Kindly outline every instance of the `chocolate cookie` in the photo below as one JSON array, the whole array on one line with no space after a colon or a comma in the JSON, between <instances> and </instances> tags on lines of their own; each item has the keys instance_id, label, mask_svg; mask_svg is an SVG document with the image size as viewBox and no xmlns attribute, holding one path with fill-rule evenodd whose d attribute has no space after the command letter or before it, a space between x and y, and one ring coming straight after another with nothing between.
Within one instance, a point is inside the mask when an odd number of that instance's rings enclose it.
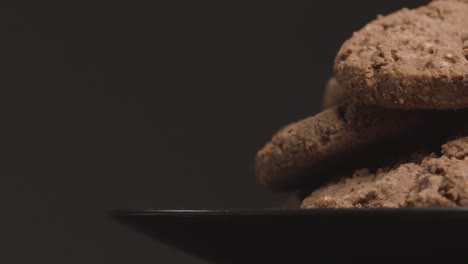
<instances>
[{"instance_id":1,"label":"chocolate cookie","mask_svg":"<svg viewBox=\"0 0 468 264\"><path fill-rule=\"evenodd\" d=\"M416 155L406 163L399 165L392 169L380 169L375 172L365 169L358 170L351 178L346 178L337 183L326 186L315 191L303 201L301 208L392 208L415 207L445 207L468 206L468 137L461 137L442 146L442 155L430 154Z\"/></svg>"},{"instance_id":2,"label":"chocolate cookie","mask_svg":"<svg viewBox=\"0 0 468 264\"><path fill-rule=\"evenodd\" d=\"M305 197L300 195L300 193L296 192L295 192L287 198L287 200L282 203L281 208L284 209L300 209L301 207L302 201L303 201Z\"/></svg>"},{"instance_id":3,"label":"chocolate cookie","mask_svg":"<svg viewBox=\"0 0 468 264\"><path fill-rule=\"evenodd\" d=\"M274 191L289 190L321 182L332 174L351 168L356 169L359 165L374 159L381 160L382 152L388 153L410 145L417 141L427 137L435 137L440 134L439 130L448 130L443 122L451 123L462 111L413 111L393 110L369 106L347 103L341 106L329 109L317 115L289 125L279 131L266 146L257 153L255 168L257 177L262 184ZM414 133L423 128L428 130L423 136L411 137ZM431 138L430 143L435 140Z\"/></svg>"},{"instance_id":4,"label":"chocolate cookie","mask_svg":"<svg viewBox=\"0 0 468 264\"><path fill-rule=\"evenodd\" d=\"M337 55L335 62L335 74L337 79L345 88L353 101L390 108L411 109L454 109L468 107L468 1L457 1L434 1L427 5L413 10L403 9L387 16L380 16L359 31L354 33L352 37L344 43Z\"/></svg>"},{"instance_id":5,"label":"chocolate cookie","mask_svg":"<svg viewBox=\"0 0 468 264\"><path fill-rule=\"evenodd\" d=\"M322 110L324 110L332 107L337 106L345 102L347 98L345 90L338 82L333 76L328 82L324 93L322 104Z\"/></svg>"}]
</instances>

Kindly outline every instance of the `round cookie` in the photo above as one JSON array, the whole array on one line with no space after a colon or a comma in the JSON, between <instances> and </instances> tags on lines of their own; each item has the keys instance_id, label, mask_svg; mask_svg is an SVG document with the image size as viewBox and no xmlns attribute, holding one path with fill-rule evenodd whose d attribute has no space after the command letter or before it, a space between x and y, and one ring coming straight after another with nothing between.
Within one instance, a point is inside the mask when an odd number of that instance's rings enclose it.
<instances>
[{"instance_id":1,"label":"round cookie","mask_svg":"<svg viewBox=\"0 0 468 264\"><path fill-rule=\"evenodd\" d=\"M357 170L351 178L345 178L337 183L330 184L315 191L303 201L301 208L393 208L416 207L447 207L468 206L468 137L461 137L442 146L442 155L420 153L409 159L407 163L397 165L391 169L382 169L372 172L368 169Z\"/></svg>"},{"instance_id":2,"label":"round cookie","mask_svg":"<svg viewBox=\"0 0 468 264\"><path fill-rule=\"evenodd\" d=\"M301 196L299 192L295 192L292 194L282 203L280 208L285 209L289 209L293 210L296 209L300 209L301 207L302 202L307 195L305 196Z\"/></svg>"},{"instance_id":3,"label":"round cookie","mask_svg":"<svg viewBox=\"0 0 468 264\"><path fill-rule=\"evenodd\" d=\"M322 106L321 109L324 110L341 104L345 102L347 98L345 89L340 85L336 79L336 78L332 77L328 82L325 90L322 102Z\"/></svg>"},{"instance_id":4,"label":"round cookie","mask_svg":"<svg viewBox=\"0 0 468 264\"><path fill-rule=\"evenodd\" d=\"M387 16L380 16L355 34L343 44L335 59L335 75L338 80L345 88L348 94L354 101L388 108L409 109L454 109L468 107L468 1L452 1L434 1L425 6L413 10L403 9Z\"/></svg>"},{"instance_id":5,"label":"round cookie","mask_svg":"<svg viewBox=\"0 0 468 264\"><path fill-rule=\"evenodd\" d=\"M448 125L455 125L454 118L463 111L415 111L393 110L376 107L347 103L341 106L331 108L314 116L289 125L279 131L256 155L255 167L257 179L265 186L274 191L282 191L303 188L307 186L321 183L331 175L351 169L355 169L361 164L366 164L373 160L381 162L382 152L389 153L412 145L419 141L431 142L444 131L449 130ZM415 132L426 129L423 134L416 137L411 137ZM431 140L424 141L426 137Z\"/></svg>"}]
</instances>

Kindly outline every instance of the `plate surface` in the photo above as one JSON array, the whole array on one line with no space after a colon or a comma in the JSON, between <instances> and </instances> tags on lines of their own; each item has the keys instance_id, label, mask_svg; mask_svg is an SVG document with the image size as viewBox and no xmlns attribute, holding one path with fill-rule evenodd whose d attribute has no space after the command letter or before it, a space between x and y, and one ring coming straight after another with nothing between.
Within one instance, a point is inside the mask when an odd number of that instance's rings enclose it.
<instances>
[{"instance_id":1,"label":"plate surface","mask_svg":"<svg viewBox=\"0 0 468 264\"><path fill-rule=\"evenodd\" d=\"M343 261L347 263L367 262L380 263L397 263L403 260L416 259L418 264L424 261L444 261L467 260L465 240L468 236L468 207L459 209L401 209L389 210L385 209L373 210L368 209L338 210L205 210L138 210L116 211L111 214L116 220L164 243L190 254L218 263L339 263Z\"/></svg>"}]
</instances>

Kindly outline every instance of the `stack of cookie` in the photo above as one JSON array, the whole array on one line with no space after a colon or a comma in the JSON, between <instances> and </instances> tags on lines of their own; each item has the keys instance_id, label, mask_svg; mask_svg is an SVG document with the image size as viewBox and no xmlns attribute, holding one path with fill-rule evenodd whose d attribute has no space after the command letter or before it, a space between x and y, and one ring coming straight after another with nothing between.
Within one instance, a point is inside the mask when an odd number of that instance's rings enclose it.
<instances>
[{"instance_id":1,"label":"stack of cookie","mask_svg":"<svg viewBox=\"0 0 468 264\"><path fill-rule=\"evenodd\" d=\"M335 65L335 77L330 80L325 95L322 112L314 116L289 125L279 131L265 147L258 152L256 159L256 175L260 182L272 191L296 191L301 208L368 208L445 207L468 206L468 109L468 60L468 0L437 0L414 10L403 9L387 16L379 16L345 42L336 56Z\"/></svg>"}]
</instances>

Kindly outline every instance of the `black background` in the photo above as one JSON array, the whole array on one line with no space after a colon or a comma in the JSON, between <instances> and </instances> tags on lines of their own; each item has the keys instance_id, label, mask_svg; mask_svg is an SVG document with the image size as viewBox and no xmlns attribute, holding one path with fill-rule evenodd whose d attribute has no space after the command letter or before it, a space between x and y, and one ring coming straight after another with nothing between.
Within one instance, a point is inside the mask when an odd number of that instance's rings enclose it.
<instances>
[{"instance_id":1,"label":"black background","mask_svg":"<svg viewBox=\"0 0 468 264\"><path fill-rule=\"evenodd\" d=\"M256 208L277 206L286 195L272 195L259 186L253 174L253 160L256 151L283 125L318 112L324 85L331 75L334 56L344 40L378 14L393 11L405 6L414 7L427 1L337 1L202 1L154 1L151 5L142 5L135 2L78 4L64 6L40 3L0 8L1 121L3 134L2 175L0 180L1 228L0 239L2 246L0 261L6 263L133 263L205 263L164 246L113 222L107 214L114 208Z\"/></svg>"}]
</instances>

